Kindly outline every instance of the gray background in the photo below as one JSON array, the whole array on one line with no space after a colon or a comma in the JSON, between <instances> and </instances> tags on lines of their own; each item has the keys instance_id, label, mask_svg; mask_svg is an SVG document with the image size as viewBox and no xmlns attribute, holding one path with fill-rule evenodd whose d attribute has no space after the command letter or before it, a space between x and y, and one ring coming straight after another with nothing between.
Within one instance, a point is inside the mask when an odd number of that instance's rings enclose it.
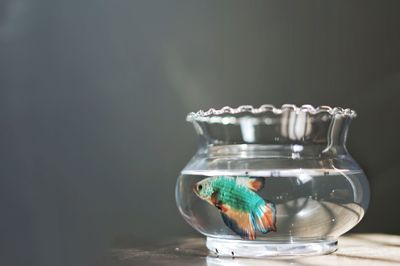
<instances>
[{"instance_id":1,"label":"gray background","mask_svg":"<svg viewBox=\"0 0 400 266\"><path fill-rule=\"evenodd\" d=\"M193 110L230 105L271 103L278 105L285 103L345 106L357 110L359 115L350 129L349 149L368 174L372 190L372 203L364 219L354 231L400 233L398 207L400 180L398 174L399 127L400 65L400 1L207 1L171 0L167 1L13 0L0 0L0 257L3 264L48 265L75 265L92 261L105 249L117 242L126 244L149 243L173 236L197 235L178 214L174 199L174 187L177 175L195 151L196 141L192 127L184 121L186 113Z\"/></svg>"}]
</instances>

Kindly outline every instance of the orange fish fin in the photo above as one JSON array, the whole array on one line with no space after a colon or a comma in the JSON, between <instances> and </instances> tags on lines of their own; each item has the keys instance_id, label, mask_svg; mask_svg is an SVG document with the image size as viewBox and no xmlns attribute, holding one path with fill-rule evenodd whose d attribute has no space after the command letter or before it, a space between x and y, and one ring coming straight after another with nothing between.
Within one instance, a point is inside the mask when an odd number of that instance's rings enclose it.
<instances>
[{"instance_id":1,"label":"orange fish fin","mask_svg":"<svg viewBox=\"0 0 400 266\"><path fill-rule=\"evenodd\" d=\"M254 222L256 229L263 233L269 233L267 232L272 231L276 232L276 211L275 204L271 202L267 201L265 204L261 204L256 210L252 212L252 218Z\"/></svg>"},{"instance_id":2,"label":"orange fish fin","mask_svg":"<svg viewBox=\"0 0 400 266\"><path fill-rule=\"evenodd\" d=\"M219 209L221 208L219 208L221 204L218 197L219 195L219 191L218 190L214 191L211 195L210 200L213 205Z\"/></svg>"},{"instance_id":3,"label":"orange fish fin","mask_svg":"<svg viewBox=\"0 0 400 266\"><path fill-rule=\"evenodd\" d=\"M248 188L254 191L256 191L261 190L264 186L265 181L264 177L237 177L236 182L237 184L246 186Z\"/></svg>"},{"instance_id":4,"label":"orange fish fin","mask_svg":"<svg viewBox=\"0 0 400 266\"><path fill-rule=\"evenodd\" d=\"M254 225L253 224L251 220L251 217L249 213L238 211L222 205L222 209L221 213L224 223L233 231L245 239L253 240L256 238Z\"/></svg>"},{"instance_id":5,"label":"orange fish fin","mask_svg":"<svg viewBox=\"0 0 400 266\"><path fill-rule=\"evenodd\" d=\"M222 204L223 203L219 200L218 195L219 197L219 191L217 190L218 191L214 191L211 196L210 200L212 204L222 212L225 212L228 208Z\"/></svg>"},{"instance_id":6,"label":"orange fish fin","mask_svg":"<svg viewBox=\"0 0 400 266\"><path fill-rule=\"evenodd\" d=\"M214 191L211 195L210 199L212 204L216 206L218 203L219 202L218 197L218 191Z\"/></svg>"}]
</instances>

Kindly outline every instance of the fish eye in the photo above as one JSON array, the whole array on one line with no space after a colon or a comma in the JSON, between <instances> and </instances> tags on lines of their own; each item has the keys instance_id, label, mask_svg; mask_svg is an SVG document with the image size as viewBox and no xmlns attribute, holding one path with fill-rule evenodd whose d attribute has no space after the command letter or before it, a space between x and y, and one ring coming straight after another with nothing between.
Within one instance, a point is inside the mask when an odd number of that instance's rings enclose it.
<instances>
[{"instance_id":1,"label":"fish eye","mask_svg":"<svg viewBox=\"0 0 400 266\"><path fill-rule=\"evenodd\" d=\"M198 185L198 189L199 191L202 190L203 186L202 185Z\"/></svg>"}]
</instances>

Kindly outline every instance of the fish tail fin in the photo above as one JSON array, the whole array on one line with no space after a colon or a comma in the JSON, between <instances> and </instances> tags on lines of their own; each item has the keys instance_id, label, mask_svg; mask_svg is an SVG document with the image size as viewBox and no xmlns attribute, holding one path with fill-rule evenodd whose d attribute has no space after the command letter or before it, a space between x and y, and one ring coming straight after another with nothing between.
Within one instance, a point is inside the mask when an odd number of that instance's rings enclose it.
<instances>
[{"instance_id":1,"label":"fish tail fin","mask_svg":"<svg viewBox=\"0 0 400 266\"><path fill-rule=\"evenodd\" d=\"M256 237L254 225L252 222L250 213L242 212L243 211L234 210L227 208L224 209L227 211L221 212L221 214L224 222L229 228L240 236L245 239L254 240Z\"/></svg>"},{"instance_id":2,"label":"fish tail fin","mask_svg":"<svg viewBox=\"0 0 400 266\"><path fill-rule=\"evenodd\" d=\"M270 231L276 232L276 208L274 203L268 201L264 202L263 200L263 202L259 204L257 208L252 213L252 221L254 225L255 228L259 231L263 233L267 233Z\"/></svg>"}]
</instances>

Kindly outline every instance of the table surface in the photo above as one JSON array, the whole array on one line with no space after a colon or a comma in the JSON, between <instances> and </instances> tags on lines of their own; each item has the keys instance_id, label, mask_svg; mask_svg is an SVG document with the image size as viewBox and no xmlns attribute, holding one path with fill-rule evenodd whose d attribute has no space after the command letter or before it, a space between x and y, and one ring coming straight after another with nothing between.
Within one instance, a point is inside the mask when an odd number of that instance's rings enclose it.
<instances>
[{"instance_id":1,"label":"table surface","mask_svg":"<svg viewBox=\"0 0 400 266\"><path fill-rule=\"evenodd\" d=\"M117 248L111 249L107 255L100 259L98 265L113 265L117 266L134 265L205 265L209 266L242 265L267 265L271 266L286 265L316 265L350 265L354 266L361 265L377 265L381 266L390 265L400 265L400 236L380 234L354 234L344 236L339 239L339 246L338 251L329 255L289 258L256 259L238 258L225 258L209 255L205 245L205 238L188 238L171 240L157 245L147 246Z\"/></svg>"}]
</instances>

